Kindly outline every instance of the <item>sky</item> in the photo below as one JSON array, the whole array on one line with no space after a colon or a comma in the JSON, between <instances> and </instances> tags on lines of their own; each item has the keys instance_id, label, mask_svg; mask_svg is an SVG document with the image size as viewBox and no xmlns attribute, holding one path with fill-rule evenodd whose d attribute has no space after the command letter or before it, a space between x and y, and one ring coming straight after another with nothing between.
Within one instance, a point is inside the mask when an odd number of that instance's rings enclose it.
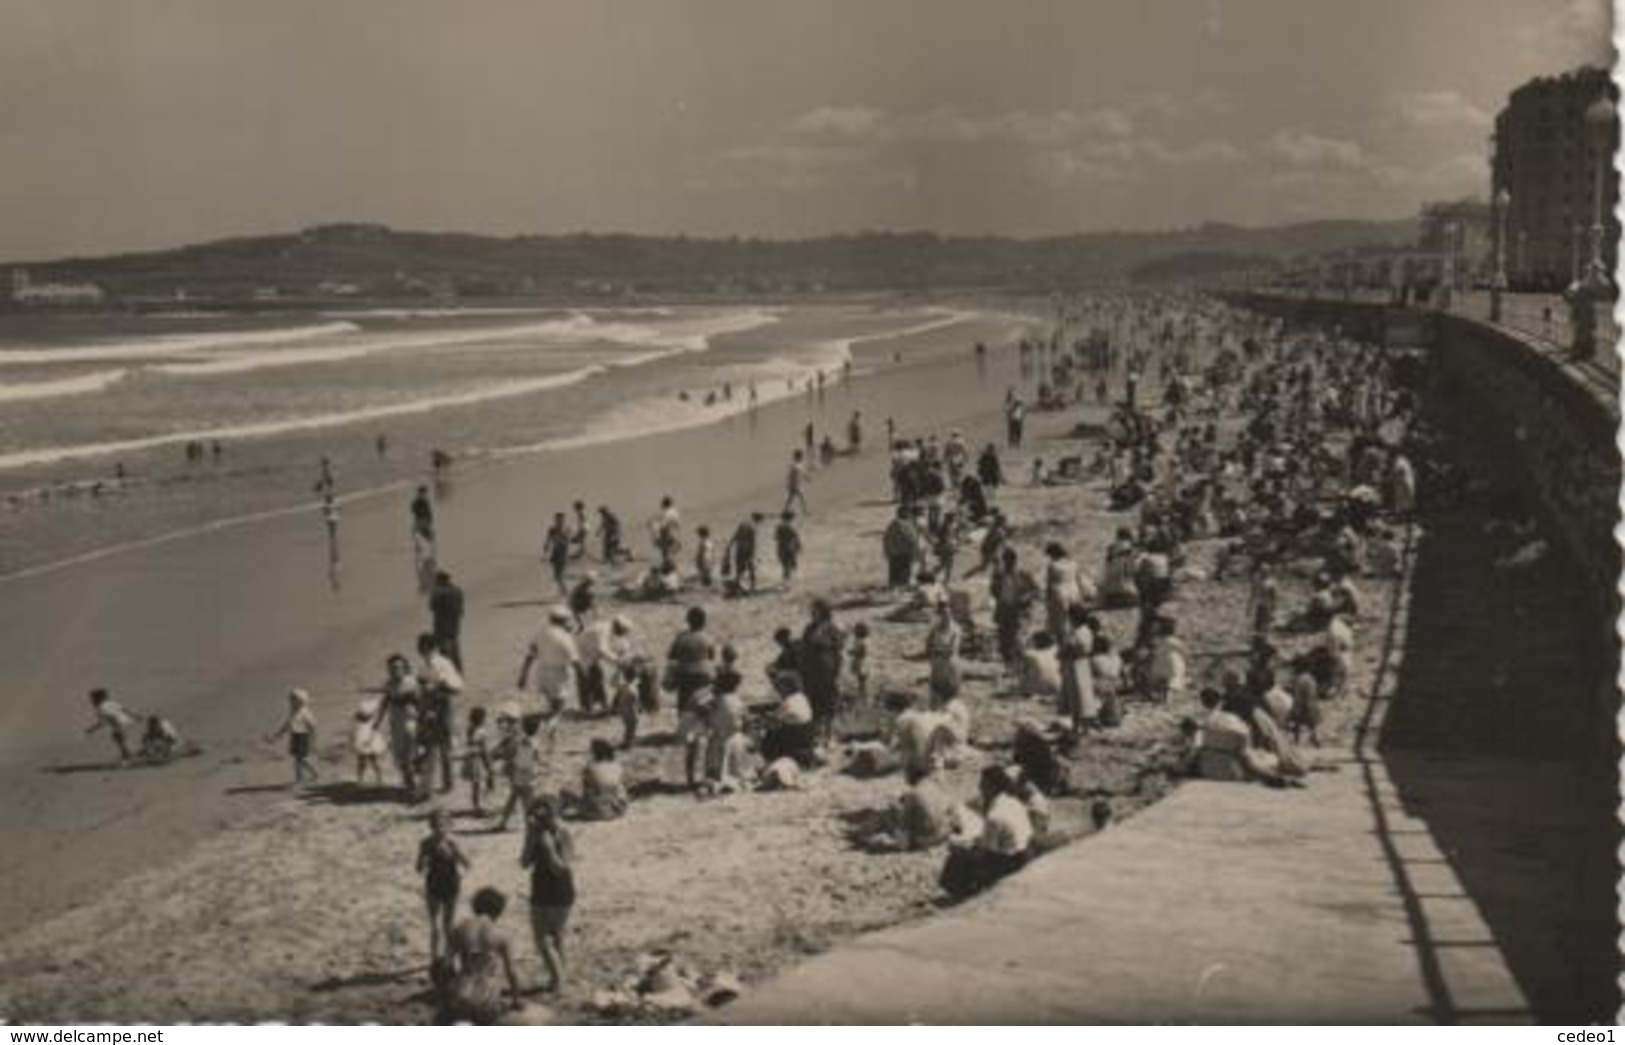
<instances>
[{"instance_id":1,"label":"sky","mask_svg":"<svg viewBox=\"0 0 1625 1045\"><path fill-rule=\"evenodd\" d=\"M1387 218L1413 214L1424 200L1487 194L1488 134L1509 90L1531 77L1611 60L1608 0L84 0L0 0L0 260L155 248L346 221L497 234L603 232L784 237L878 229L1031 236L1106 229L1164 229L1211 220L1260 225L1328 217Z\"/></svg>"}]
</instances>

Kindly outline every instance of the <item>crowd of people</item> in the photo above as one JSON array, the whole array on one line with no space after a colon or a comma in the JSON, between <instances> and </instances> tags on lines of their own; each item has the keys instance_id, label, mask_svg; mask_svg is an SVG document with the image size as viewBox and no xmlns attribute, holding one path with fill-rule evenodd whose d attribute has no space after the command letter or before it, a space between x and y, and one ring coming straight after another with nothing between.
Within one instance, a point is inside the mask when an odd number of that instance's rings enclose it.
<instances>
[{"instance_id":1,"label":"crowd of people","mask_svg":"<svg viewBox=\"0 0 1625 1045\"><path fill-rule=\"evenodd\" d=\"M669 496L649 522L649 569L609 597L599 591L599 569L616 570L631 558L619 516L601 506L592 525L584 501L552 517L541 555L558 600L522 654L510 700L465 709L462 590L437 563L425 591L430 619L409 656L389 655L382 680L355 706L350 741L358 786L394 781L412 802L438 800L417 858L429 918L431 963L448 1018L493 1022L521 1000L511 945L498 924L507 898L495 888L477 890L468 919L455 917L469 860L447 828L450 795L464 785L469 809L504 832L518 815L524 831L517 858L531 875L531 927L552 989L566 980L565 936L576 893L574 823L625 816L637 791L617 755L633 748L651 718L674 722L686 789L698 796L805 787L808 774L841 770L861 776L900 773L908 785L872 844L911 850L945 846L940 883L955 898L983 890L1066 838L1051 822L1050 801L1071 791L1068 762L1090 735L1120 727L1134 701L1167 706L1198 690L1185 723L1191 772L1212 779L1302 785L1311 765L1297 745L1320 743L1321 705L1347 693L1362 609L1358 576L1398 572L1403 530L1418 503L1414 376L1384 353L1342 338L1300 334L1207 300L1111 296L1065 303L1047 340L1023 341L1020 359L1046 410L1092 405L1109 414L1104 426L1080 426L1076 465L1033 471L1034 483L1097 482L1119 523L1098 570L1078 562L1062 542L1027 543L998 503L1010 480L996 444L975 445L959 430L903 438L887 423L893 516L880 536L876 587L895 607L887 619L921 625L917 657L928 669L923 692L875 691L870 621L842 622L828 599L812 597L800 627L777 627L772 661L747 670L737 645L713 633L703 597L754 595L767 512L748 513L719 548L708 526L695 527L687 560L683 517ZM1246 655L1198 678L1181 635L1181 589L1200 576L1247 578ZM961 666L970 656L1002 665L1007 690L1045 711L1020 717L1006 758L980 744ZM804 546L795 522L808 514L815 437L793 452L772 540L785 586L796 583ZM317 782L315 701L296 688L274 739L286 739L296 785ZM663 645L608 603L696 595ZM558 736L566 719L606 724L579 766L560 766ZM135 717L97 690L95 727L108 729L126 760ZM412 499L412 534L420 558L434 560L434 511L423 488ZM1306 564L1316 572L1314 592L1302 608L1280 606L1280 579ZM1004 404L1006 453L1023 447L1026 403L1013 389ZM954 795L943 770L980 764L976 795ZM862 450L862 417L851 415L844 454L820 454L819 469ZM877 735L849 740L838 726L848 712L882 723ZM1088 808L1095 829L1111 822L1111 802L1098 798ZM325 467L317 492L331 503L332 475Z\"/></svg>"}]
</instances>

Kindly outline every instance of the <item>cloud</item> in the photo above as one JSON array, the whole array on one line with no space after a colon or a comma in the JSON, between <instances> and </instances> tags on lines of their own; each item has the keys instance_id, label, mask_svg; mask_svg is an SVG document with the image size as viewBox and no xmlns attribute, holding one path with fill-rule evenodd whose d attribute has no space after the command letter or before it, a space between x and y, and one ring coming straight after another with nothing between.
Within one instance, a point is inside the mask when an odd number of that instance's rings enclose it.
<instances>
[{"instance_id":1,"label":"cloud","mask_svg":"<svg viewBox=\"0 0 1625 1045\"><path fill-rule=\"evenodd\" d=\"M1295 168L1320 168L1358 170L1367 167L1370 161L1364 149L1354 141L1326 136L1310 131L1291 129L1283 129L1276 132L1265 141L1263 149L1266 155Z\"/></svg>"},{"instance_id":2,"label":"cloud","mask_svg":"<svg viewBox=\"0 0 1625 1045\"><path fill-rule=\"evenodd\" d=\"M1208 35L1215 37L1221 36L1223 31L1223 11L1219 0L1206 0L1204 12L1204 28Z\"/></svg>"},{"instance_id":3,"label":"cloud","mask_svg":"<svg viewBox=\"0 0 1625 1045\"><path fill-rule=\"evenodd\" d=\"M1065 109L1038 112L1016 110L995 114L967 114L948 106L912 113L891 114L870 106L820 107L795 117L786 127L785 138L872 144L957 144L998 143L1054 147L1098 136L1121 136L1134 132L1135 122L1126 111L1108 106L1082 112Z\"/></svg>"},{"instance_id":4,"label":"cloud","mask_svg":"<svg viewBox=\"0 0 1625 1045\"><path fill-rule=\"evenodd\" d=\"M1397 98L1394 104L1396 118L1400 124L1413 129L1434 132L1461 130L1481 133L1493 125L1493 115L1456 91L1444 89L1418 92Z\"/></svg>"}]
</instances>

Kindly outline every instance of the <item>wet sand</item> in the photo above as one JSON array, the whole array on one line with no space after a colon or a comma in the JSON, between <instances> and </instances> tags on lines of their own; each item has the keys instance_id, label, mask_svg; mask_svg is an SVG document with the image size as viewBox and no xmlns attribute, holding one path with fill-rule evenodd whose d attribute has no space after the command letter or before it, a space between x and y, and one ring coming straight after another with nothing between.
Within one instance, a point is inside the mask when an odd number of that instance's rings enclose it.
<instances>
[{"instance_id":1,"label":"wet sand","mask_svg":"<svg viewBox=\"0 0 1625 1045\"><path fill-rule=\"evenodd\" d=\"M407 648L428 617L415 585L404 491L345 505L340 531L341 587L329 587L325 532L316 509L121 554L75 568L4 582L0 609L0 648L12 668L0 689L0 785L9 797L2 825L15 842L0 859L0 929L11 929L87 900L111 881L181 854L190 844L233 825L274 797L253 789L281 778L247 779L239 766L264 761L268 751L254 740L277 725L285 689L298 684L318 694L347 694L378 681L386 654ZM615 505L640 556L649 552L643 526L665 491L677 497L689 528L707 520L724 537L742 511L780 507L783 468L808 419L838 434L854 408L866 417L866 453L815 479L812 507L885 495L884 417L894 416L903 434L929 424L995 420L1005 387L1018 381L1014 353L995 352L984 368L971 359L968 348L960 361L897 370L828 390L822 404L799 398L718 424L665 436L529 457L454 477L438 510L442 561L469 593L464 649L475 700L509 687L527 634L555 595L538 559L545 521L576 497ZM109 770L110 742L80 733L90 720L84 692L107 685L133 709L163 712L208 753L159 770ZM340 728L353 700L344 695L327 701L327 728Z\"/></svg>"}]
</instances>

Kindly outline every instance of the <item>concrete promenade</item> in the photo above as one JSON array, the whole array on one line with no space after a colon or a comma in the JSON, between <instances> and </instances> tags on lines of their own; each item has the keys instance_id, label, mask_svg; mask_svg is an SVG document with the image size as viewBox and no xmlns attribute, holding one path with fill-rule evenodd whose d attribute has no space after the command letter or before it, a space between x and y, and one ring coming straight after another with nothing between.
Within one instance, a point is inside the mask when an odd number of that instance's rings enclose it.
<instances>
[{"instance_id":1,"label":"concrete promenade","mask_svg":"<svg viewBox=\"0 0 1625 1045\"><path fill-rule=\"evenodd\" d=\"M1528 899L1530 921L1545 922L1541 905L1551 888L1543 841L1578 825L1562 823L1567 776L1562 767L1500 760L1406 757L1405 788L1427 795L1407 806L1386 765L1348 754L1301 792L1196 781L1124 825L1050 856L976 901L917 924L873 934L805 963L724 1012L729 1023L1075 1022L1420 1023L1525 1022L1536 1016L1483 914L1429 828L1430 815L1468 816L1477 822L1478 844L1503 857L1499 891ZM1542 941L1547 969L1561 968L1563 942L1554 930Z\"/></svg>"}]
</instances>

